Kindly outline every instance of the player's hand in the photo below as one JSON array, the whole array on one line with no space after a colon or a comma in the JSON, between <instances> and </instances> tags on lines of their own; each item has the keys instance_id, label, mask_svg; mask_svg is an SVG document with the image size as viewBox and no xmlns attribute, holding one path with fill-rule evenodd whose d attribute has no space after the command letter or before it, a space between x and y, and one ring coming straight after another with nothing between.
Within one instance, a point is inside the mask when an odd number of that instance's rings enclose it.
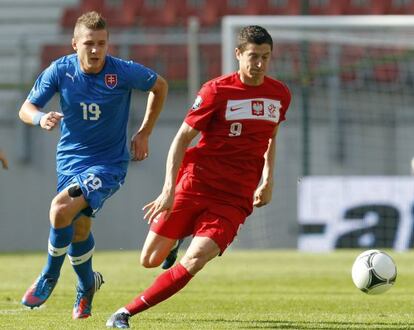
<instances>
[{"instance_id":1,"label":"player's hand","mask_svg":"<svg viewBox=\"0 0 414 330\"><path fill-rule=\"evenodd\" d=\"M0 150L0 161L2 165L3 169L8 169L8 161L3 151Z\"/></svg>"},{"instance_id":2,"label":"player's hand","mask_svg":"<svg viewBox=\"0 0 414 330\"><path fill-rule=\"evenodd\" d=\"M131 159L134 161L141 161L147 158L149 154L149 142L148 144L149 138L150 137L142 132L138 132L132 137L131 142L131 148L130 146L131 154Z\"/></svg>"},{"instance_id":3,"label":"player's hand","mask_svg":"<svg viewBox=\"0 0 414 330\"><path fill-rule=\"evenodd\" d=\"M59 124L61 120L64 116L62 113L52 111L42 116L42 117L39 124L40 124L41 127L46 130L49 131L53 130Z\"/></svg>"},{"instance_id":4,"label":"player's hand","mask_svg":"<svg viewBox=\"0 0 414 330\"><path fill-rule=\"evenodd\" d=\"M268 204L271 201L272 197L272 193L273 187L271 184L263 183L256 189L254 196L253 206L257 207L261 207Z\"/></svg>"},{"instance_id":5,"label":"player's hand","mask_svg":"<svg viewBox=\"0 0 414 330\"><path fill-rule=\"evenodd\" d=\"M157 199L147 204L143 207L144 212L146 212L144 216L144 219L148 221L148 224L152 223L162 212L167 212L165 216L165 220L166 219L168 218L170 213L173 206L174 198L174 193L164 193L164 192L159 195Z\"/></svg>"}]
</instances>

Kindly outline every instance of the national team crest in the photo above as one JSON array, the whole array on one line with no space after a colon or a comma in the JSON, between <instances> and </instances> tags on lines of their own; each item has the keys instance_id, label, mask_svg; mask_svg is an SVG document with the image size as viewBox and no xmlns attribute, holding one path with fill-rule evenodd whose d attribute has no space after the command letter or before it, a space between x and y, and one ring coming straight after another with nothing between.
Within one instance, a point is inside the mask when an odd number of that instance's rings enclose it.
<instances>
[{"instance_id":1,"label":"national team crest","mask_svg":"<svg viewBox=\"0 0 414 330\"><path fill-rule=\"evenodd\" d=\"M276 109L277 109L276 107L273 103L269 105L268 108L268 116L271 118L276 118Z\"/></svg>"},{"instance_id":2,"label":"national team crest","mask_svg":"<svg viewBox=\"0 0 414 330\"><path fill-rule=\"evenodd\" d=\"M117 74L105 74L105 83L108 88L113 89L117 86Z\"/></svg>"},{"instance_id":3,"label":"national team crest","mask_svg":"<svg viewBox=\"0 0 414 330\"><path fill-rule=\"evenodd\" d=\"M264 101L252 100L251 103L252 115L257 116L264 116Z\"/></svg>"},{"instance_id":4,"label":"national team crest","mask_svg":"<svg viewBox=\"0 0 414 330\"><path fill-rule=\"evenodd\" d=\"M198 110L196 109L200 108L201 105L203 101L200 95L198 95L195 100L192 106L192 110Z\"/></svg>"}]
</instances>

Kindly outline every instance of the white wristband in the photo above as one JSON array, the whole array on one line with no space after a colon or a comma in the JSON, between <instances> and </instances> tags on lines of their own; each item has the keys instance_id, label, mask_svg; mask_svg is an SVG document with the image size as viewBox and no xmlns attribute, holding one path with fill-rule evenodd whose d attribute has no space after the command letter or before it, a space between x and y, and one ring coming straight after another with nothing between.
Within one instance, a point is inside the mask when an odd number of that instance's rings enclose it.
<instances>
[{"instance_id":1,"label":"white wristband","mask_svg":"<svg viewBox=\"0 0 414 330\"><path fill-rule=\"evenodd\" d=\"M40 125L40 122L41 118L46 114L43 112L38 111L33 117L32 120L32 124L36 126Z\"/></svg>"}]
</instances>

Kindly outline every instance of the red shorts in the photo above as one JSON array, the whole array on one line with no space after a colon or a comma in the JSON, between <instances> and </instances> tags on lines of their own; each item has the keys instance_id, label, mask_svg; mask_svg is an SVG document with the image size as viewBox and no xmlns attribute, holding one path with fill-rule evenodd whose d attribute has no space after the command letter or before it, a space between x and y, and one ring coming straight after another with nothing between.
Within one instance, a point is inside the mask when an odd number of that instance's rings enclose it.
<instances>
[{"instance_id":1,"label":"red shorts","mask_svg":"<svg viewBox=\"0 0 414 330\"><path fill-rule=\"evenodd\" d=\"M244 222L248 214L242 207L238 207L236 203L232 203L230 197L224 201L223 199L218 200L214 198L216 191L212 189L208 195L204 185L202 193L198 193L194 190L198 186L192 181L188 183L188 178L184 178L184 185L181 181L177 187L173 209L167 220L162 213L151 225L151 231L168 238L176 239L180 239L190 235L210 238L218 244L222 254L232 242L237 234L239 228Z\"/></svg>"}]
</instances>

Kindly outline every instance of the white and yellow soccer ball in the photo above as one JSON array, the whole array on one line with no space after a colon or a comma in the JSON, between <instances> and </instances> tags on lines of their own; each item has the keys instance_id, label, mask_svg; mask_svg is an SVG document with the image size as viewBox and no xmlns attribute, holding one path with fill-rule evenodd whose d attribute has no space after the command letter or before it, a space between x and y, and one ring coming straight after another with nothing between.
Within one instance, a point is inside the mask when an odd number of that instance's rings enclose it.
<instances>
[{"instance_id":1,"label":"white and yellow soccer ball","mask_svg":"<svg viewBox=\"0 0 414 330\"><path fill-rule=\"evenodd\" d=\"M391 256L384 252L379 250L367 250L357 256L352 267L352 279L356 287L365 293L374 295L383 293L390 289L396 281L397 273L396 265Z\"/></svg>"}]
</instances>

